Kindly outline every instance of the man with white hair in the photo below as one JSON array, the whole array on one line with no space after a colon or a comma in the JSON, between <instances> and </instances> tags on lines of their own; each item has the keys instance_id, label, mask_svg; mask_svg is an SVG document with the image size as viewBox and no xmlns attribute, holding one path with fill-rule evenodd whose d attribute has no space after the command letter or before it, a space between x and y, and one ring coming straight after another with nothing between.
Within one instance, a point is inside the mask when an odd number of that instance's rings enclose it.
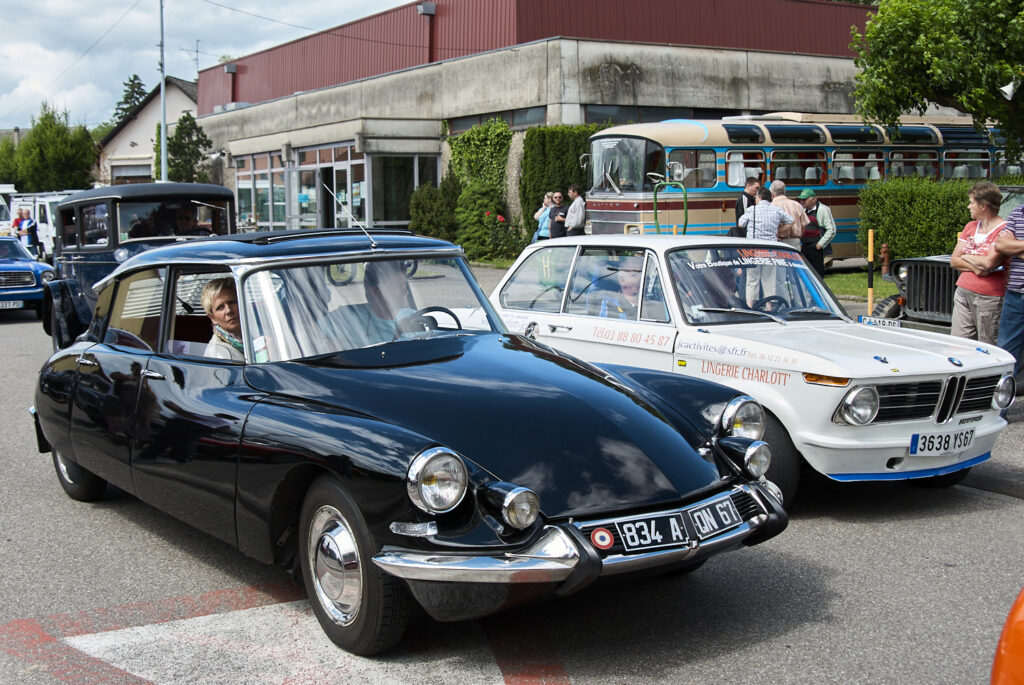
<instances>
[{"instance_id":1,"label":"man with white hair","mask_svg":"<svg viewBox=\"0 0 1024 685\"><path fill-rule=\"evenodd\" d=\"M805 211L800 203L787 197L785 183L780 180L775 180L769 185L773 197L772 204L780 208L793 219L793 223L784 228L780 227L779 239L793 247L799 250L801 246L800 238L808 221Z\"/></svg>"}]
</instances>

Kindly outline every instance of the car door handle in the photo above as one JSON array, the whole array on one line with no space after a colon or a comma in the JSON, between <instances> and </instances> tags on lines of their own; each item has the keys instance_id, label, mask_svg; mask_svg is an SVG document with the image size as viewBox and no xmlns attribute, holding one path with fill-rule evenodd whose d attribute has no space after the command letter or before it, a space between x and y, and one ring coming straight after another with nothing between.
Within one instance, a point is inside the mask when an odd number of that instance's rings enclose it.
<instances>
[{"instance_id":1,"label":"car door handle","mask_svg":"<svg viewBox=\"0 0 1024 685\"><path fill-rule=\"evenodd\" d=\"M563 325L555 324L548 324L549 332L554 333L560 330L564 330L564 331L568 332L572 330L572 326Z\"/></svg>"},{"instance_id":2,"label":"car door handle","mask_svg":"<svg viewBox=\"0 0 1024 685\"><path fill-rule=\"evenodd\" d=\"M81 366L98 366L98 362L94 358L88 357L84 355L81 355L76 358L76 362Z\"/></svg>"},{"instance_id":3,"label":"car door handle","mask_svg":"<svg viewBox=\"0 0 1024 685\"><path fill-rule=\"evenodd\" d=\"M165 380L165 376L157 372L147 369L141 371L142 377L153 380Z\"/></svg>"}]
</instances>

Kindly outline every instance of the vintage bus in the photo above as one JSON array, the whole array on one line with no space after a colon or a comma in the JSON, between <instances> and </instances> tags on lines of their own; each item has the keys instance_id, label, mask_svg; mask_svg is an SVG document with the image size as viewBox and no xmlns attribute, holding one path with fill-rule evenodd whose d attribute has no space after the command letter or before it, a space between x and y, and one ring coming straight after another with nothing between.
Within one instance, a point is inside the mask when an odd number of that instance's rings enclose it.
<instances>
[{"instance_id":1,"label":"vintage bus","mask_svg":"<svg viewBox=\"0 0 1024 685\"><path fill-rule=\"evenodd\" d=\"M586 197L588 223L592 233L674 233L725 234L735 223L735 202L748 176L757 176L765 186L776 179L786 182L788 196L795 199L804 188L813 188L821 201L832 209L837 225L837 235L833 242L834 258L858 256L863 253L858 241L858 194L868 181L908 176L979 179L1021 174L1021 166L1005 164L1001 149L975 130L968 119L960 117L904 117L893 130L866 124L856 116L777 113L710 120L676 120L605 128L591 137L588 163L590 183ZM662 186L657 193L657 226L655 222L654 182L659 176L682 186Z\"/></svg>"}]
</instances>

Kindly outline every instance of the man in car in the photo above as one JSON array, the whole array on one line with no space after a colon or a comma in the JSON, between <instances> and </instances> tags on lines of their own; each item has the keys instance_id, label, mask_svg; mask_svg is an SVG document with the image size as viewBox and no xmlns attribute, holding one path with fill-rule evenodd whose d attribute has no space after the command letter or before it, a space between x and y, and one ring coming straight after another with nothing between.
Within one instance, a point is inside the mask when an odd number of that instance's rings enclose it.
<instances>
[{"instance_id":1,"label":"man in car","mask_svg":"<svg viewBox=\"0 0 1024 685\"><path fill-rule=\"evenodd\" d=\"M371 344L392 341L397 337L397 321L415 312L415 306L410 288L401 261L397 260L366 262L363 283L370 315L366 323L366 332Z\"/></svg>"}]
</instances>

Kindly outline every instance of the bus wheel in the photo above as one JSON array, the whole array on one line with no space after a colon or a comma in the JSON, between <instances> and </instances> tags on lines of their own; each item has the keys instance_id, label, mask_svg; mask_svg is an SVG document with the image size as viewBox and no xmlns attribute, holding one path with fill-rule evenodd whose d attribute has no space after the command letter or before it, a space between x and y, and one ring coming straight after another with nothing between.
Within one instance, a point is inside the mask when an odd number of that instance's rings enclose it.
<instances>
[{"instance_id":1,"label":"bus wheel","mask_svg":"<svg viewBox=\"0 0 1024 685\"><path fill-rule=\"evenodd\" d=\"M873 309L872 316L878 318L884 318L893 319L898 318L901 310L898 300L898 296L889 296L876 303Z\"/></svg>"}]
</instances>

